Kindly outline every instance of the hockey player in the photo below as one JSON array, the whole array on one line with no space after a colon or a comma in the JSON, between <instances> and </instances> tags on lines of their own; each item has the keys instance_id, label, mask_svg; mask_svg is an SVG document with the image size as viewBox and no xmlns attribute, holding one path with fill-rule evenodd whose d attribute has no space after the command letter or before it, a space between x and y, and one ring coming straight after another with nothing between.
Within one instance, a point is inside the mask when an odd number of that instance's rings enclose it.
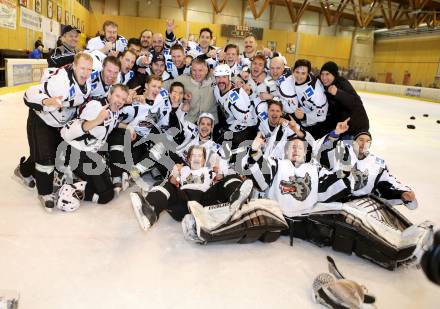
<instances>
[{"instance_id":1,"label":"hockey player","mask_svg":"<svg viewBox=\"0 0 440 309\"><path fill-rule=\"evenodd\" d=\"M347 177L339 178L336 172L333 173L315 163L305 163L306 147L304 140L296 136L286 144L286 156L284 160L273 159L264 157L261 150L266 141L260 133L255 139L252 145L248 159L249 168L251 172L251 176L256 186L262 191L267 190L267 197L278 201L285 217L292 218L306 216L308 213L317 202L328 202L340 200L348 197L350 193L350 183ZM342 131L340 123L335 131L338 135Z\"/></svg>"},{"instance_id":2,"label":"hockey player","mask_svg":"<svg viewBox=\"0 0 440 309\"><path fill-rule=\"evenodd\" d=\"M139 39L135 38L130 38L128 41L128 46L127 44L126 50L130 50L132 52L136 55L136 58L140 56L142 48Z\"/></svg>"},{"instance_id":3,"label":"hockey player","mask_svg":"<svg viewBox=\"0 0 440 309\"><path fill-rule=\"evenodd\" d=\"M118 83L125 85L133 78L135 73L132 70L134 64L136 59L136 55L133 51L129 50L125 50L120 56L119 59L121 64L121 68L120 72L118 76Z\"/></svg>"},{"instance_id":4,"label":"hockey player","mask_svg":"<svg viewBox=\"0 0 440 309\"><path fill-rule=\"evenodd\" d=\"M170 48L176 44L176 38L173 32L175 25L173 20L167 20L166 27L166 40L161 33L155 33L151 35L151 41L149 50L146 49L147 43L150 43L149 30L146 30L141 34L145 36L144 41L144 46L140 56L135 63L141 68L146 67L151 63L153 56L162 54L166 59L170 58ZM141 69L140 73L144 73Z\"/></svg>"},{"instance_id":5,"label":"hockey player","mask_svg":"<svg viewBox=\"0 0 440 309\"><path fill-rule=\"evenodd\" d=\"M266 75L264 68L265 68L266 62L264 56L260 55L256 55L252 60L251 67L250 76L247 81L247 88L249 92L249 97L255 109L257 110L259 105L263 102L272 99L278 95L276 83L271 77Z\"/></svg>"},{"instance_id":6,"label":"hockey player","mask_svg":"<svg viewBox=\"0 0 440 309\"><path fill-rule=\"evenodd\" d=\"M290 69L286 66L285 60L281 57L274 57L271 61L269 67L270 67L269 72L269 74L273 81L275 81L278 85L278 80L283 76L288 77L291 73Z\"/></svg>"},{"instance_id":7,"label":"hockey player","mask_svg":"<svg viewBox=\"0 0 440 309\"><path fill-rule=\"evenodd\" d=\"M239 176L235 175L230 175L215 184L213 182L215 172L205 166L206 154L206 150L201 146L192 146L189 151L187 161L189 162L188 166L176 165L173 169L172 175L168 181L162 186L154 186L144 198L141 193L131 193L131 200L134 211L140 225L143 230L148 230L157 220L161 211L166 210L177 221L181 221L185 215L189 213L188 206L188 201L195 200L205 206L227 202L231 203L230 208L237 209L241 204L247 200L252 190L252 181L248 180L243 182Z\"/></svg>"},{"instance_id":8,"label":"hockey player","mask_svg":"<svg viewBox=\"0 0 440 309\"><path fill-rule=\"evenodd\" d=\"M228 162L224 152L220 145L214 142L212 138L215 122L214 116L208 113L202 113L199 117L196 128L193 123L185 122L183 130L185 135L185 139L177 148L177 153L182 160L174 162L179 163L184 163L187 157L190 147L195 146L203 146L206 150L206 166L212 168L215 170L218 179L228 174Z\"/></svg>"},{"instance_id":9,"label":"hockey player","mask_svg":"<svg viewBox=\"0 0 440 309\"><path fill-rule=\"evenodd\" d=\"M268 100L267 102L263 102L259 104L257 113L259 121L259 131L266 141L266 143L263 152L267 158L270 156L281 160L285 158L285 145L287 141L295 136L298 136L303 139L306 135L301 130L294 119L288 120L282 117L283 115L283 106L281 102L273 100Z\"/></svg>"},{"instance_id":10,"label":"hockey player","mask_svg":"<svg viewBox=\"0 0 440 309\"><path fill-rule=\"evenodd\" d=\"M162 88L162 82L160 78L154 75L149 78L146 87L145 95L135 96L133 103L125 106L121 112L121 122L126 125L136 134L134 140L130 145L126 145L124 138L125 134L125 130L115 130L109 139L111 171L112 177L116 188L120 186L123 190L127 187L128 173L133 170L133 166L135 166L139 174L143 174L153 166L141 163L141 161L146 160L150 163L148 154L149 150L152 146L153 139L149 137L150 133L160 135L161 126L166 124L166 119L169 115L171 111L171 106L168 100L168 92ZM123 152L128 149L130 162L125 161L127 157ZM120 167L125 165L125 168Z\"/></svg>"},{"instance_id":11,"label":"hockey player","mask_svg":"<svg viewBox=\"0 0 440 309\"><path fill-rule=\"evenodd\" d=\"M210 45L213 37L213 33L211 29L207 28L202 28L199 33L199 37L198 44L192 41L188 41L188 49L187 53L192 53L196 57L205 60L210 68L213 68L216 64L216 48Z\"/></svg>"},{"instance_id":12,"label":"hockey player","mask_svg":"<svg viewBox=\"0 0 440 309\"><path fill-rule=\"evenodd\" d=\"M295 117L299 120L302 126L315 138L320 138L329 132L323 127L322 122L326 119L328 107L327 100L322 82L311 74L311 65L310 61L303 59L298 59L295 63L292 69L295 82L294 88L296 96L295 98L297 107L294 113Z\"/></svg>"},{"instance_id":13,"label":"hockey player","mask_svg":"<svg viewBox=\"0 0 440 309\"><path fill-rule=\"evenodd\" d=\"M191 69L190 65L186 65L185 58L185 53L184 49L181 45L177 44L175 44L170 48L171 59L166 59L166 67L167 71L171 76L174 80L178 76L184 74L189 75L190 73L190 69Z\"/></svg>"},{"instance_id":14,"label":"hockey player","mask_svg":"<svg viewBox=\"0 0 440 309\"><path fill-rule=\"evenodd\" d=\"M48 67L61 67L65 65L73 63L74 57L77 52L77 47L79 40L79 35L81 32L80 30L74 27L68 25L63 28L61 35L62 45L54 49L51 53L48 59Z\"/></svg>"},{"instance_id":15,"label":"hockey player","mask_svg":"<svg viewBox=\"0 0 440 309\"><path fill-rule=\"evenodd\" d=\"M142 51L141 49L141 54L145 54L149 53L150 49L152 46L152 40L153 32L149 29L144 29L141 33L139 37L139 38L141 45Z\"/></svg>"},{"instance_id":16,"label":"hockey player","mask_svg":"<svg viewBox=\"0 0 440 309\"><path fill-rule=\"evenodd\" d=\"M240 74L242 69L241 65L239 62L239 48L237 45L233 44L229 44L225 46L224 51L224 63L226 63L231 69L231 78Z\"/></svg>"},{"instance_id":17,"label":"hockey player","mask_svg":"<svg viewBox=\"0 0 440 309\"><path fill-rule=\"evenodd\" d=\"M61 136L68 145L66 151L67 163L76 177L78 177L83 181L70 184L64 184L58 192L57 201L57 208L63 211L69 212L74 211L79 208L81 200L91 201L101 204L105 204L111 201L114 195L113 185L104 159L98 152L104 145L109 135L113 129L117 127L119 120L119 111L126 101L128 96L128 88L120 84L116 84L111 88L107 97L99 101L93 100L87 103L79 114L78 118L71 121L66 124L61 131Z\"/></svg>"},{"instance_id":18,"label":"hockey player","mask_svg":"<svg viewBox=\"0 0 440 309\"><path fill-rule=\"evenodd\" d=\"M257 53L257 44L256 37L252 34L248 34L244 39L244 50L240 58L240 62L242 66L250 66L251 62L253 58Z\"/></svg>"},{"instance_id":19,"label":"hockey player","mask_svg":"<svg viewBox=\"0 0 440 309\"><path fill-rule=\"evenodd\" d=\"M48 69L40 84L29 88L24 95L24 102L29 108L29 114L27 122L27 133L30 150L30 156L25 163L23 158L14 173L28 186L32 186L32 174L35 179L39 198L43 207L49 212L55 207L53 190L55 161L58 144L61 142L60 129L75 116L77 107L83 104L89 96L91 87L89 81L93 61L90 55L83 53L79 53L75 56L72 68Z\"/></svg>"},{"instance_id":20,"label":"hockey player","mask_svg":"<svg viewBox=\"0 0 440 309\"><path fill-rule=\"evenodd\" d=\"M106 97L111 86L117 83L118 77L120 73L121 67L121 63L119 59L113 56L107 56L103 61L102 68L101 72L99 69L93 71L91 75L91 88L92 90L90 94L91 99L99 100ZM96 60L93 61L96 62Z\"/></svg>"},{"instance_id":21,"label":"hockey player","mask_svg":"<svg viewBox=\"0 0 440 309\"><path fill-rule=\"evenodd\" d=\"M232 132L232 148L233 150L238 148L242 142L253 139L256 133L257 117L256 117L254 108L246 92L241 88L234 88L231 81L231 70L229 66L225 64L217 66L214 71L216 85L214 88L214 94L218 105L224 116L224 121L218 127L220 132L219 137L224 132L228 131Z\"/></svg>"},{"instance_id":22,"label":"hockey player","mask_svg":"<svg viewBox=\"0 0 440 309\"><path fill-rule=\"evenodd\" d=\"M371 134L367 131L358 133L352 141L354 142L334 139L323 145L321 156L321 163L332 169L339 170L339 169L350 171L353 178L352 185L352 194L355 198L373 194L388 201L391 205L405 204L409 209L413 209L417 208L417 201L414 192L408 187L400 183L395 177L391 175L384 160L370 152L371 140Z\"/></svg>"},{"instance_id":23,"label":"hockey player","mask_svg":"<svg viewBox=\"0 0 440 309\"><path fill-rule=\"evenodd\" d=\"M166 60L164 56L160 54L158 55L154 55L152 60L151 63L150 68L147 69L147 74L150 75L154 75L161 78L164 83L168 84L170 83L172 78L170 74L166 71ZM165 86L164 88L169 88Z\"/></svg>"},{"instance_id":24,"label":"hockey player","mask_svg":"<svg viewBox=\"0 0 440 309\"><path fill-rule=\"evenodd\" d=\"M118 34L118 26L115 22L107 20L103 25L103 29L104 35L92 38L88 41L87 50L91 51L95 50L99 50L106 55L109 54L113 56L118 56L118 53L123 52L127 45L127 40L123 37Z\"/></svg>"}]
</instances>

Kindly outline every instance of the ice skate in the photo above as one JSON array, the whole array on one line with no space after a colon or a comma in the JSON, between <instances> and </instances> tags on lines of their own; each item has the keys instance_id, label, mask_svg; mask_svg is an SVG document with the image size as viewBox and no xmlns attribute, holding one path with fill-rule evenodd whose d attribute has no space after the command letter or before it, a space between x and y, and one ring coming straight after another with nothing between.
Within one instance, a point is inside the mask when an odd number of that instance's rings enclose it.
<instances>
[{"instance_id":1,"label":"ice skate","mask_svg":"<svg viewBox=\"0 0 440 309\"><path fill-rule=\"evenodd\" d=\"M131 202L136 217L142 230L147 231L157 220L157 216L154 210L154 207L149 204L142 195L138 192L130 193Z\"/></svg>"},{"instance_id":2,"label":"ice skate","mask_svg":"<svg viewBox=\"0 0 440 309\"><path fill-rule=\"evenodd\" d=\"M45 195L39 195L38 197L43 208L48 212L52 212L55 206L55 194L53 193Z\"/></svg>"},{"instance_id":3,"label":"ice skate","mask_svg":"<svg viewBox=\"0 0 440 309\"><path fill-rule=\"evenodd\" d=\"M197 227L195 219L193 215L191 214L186 214L182 221L182 228L185 240L192 242L203 244L207 243L203 240L197 235Z\"/></svg>"},{"instance_id":4,"label":"ice skate","mask_svg":"<svg viewBox=\"0 0 440 309\"><path fill-rule=\"evenodd\" d=\"M113 176L112 181L114 188L115 193L118 197L120 193L128 189L129 185L130 185L129 180L129 176L126 172L122 172L122 177L114 177Z\"/></svg>"},{"instance_id":5,"label":"ice skate","mask_svg":"<svg viewBox=\"0 0 440 309\"><path fill-rule=\"evenodd\" d=\"M32 190L35 186L36 185L35 180L33 176L24 177L21 173L20 171L20 167L21 163L25 160L25 156L20 159L20 164L14 169L14 173L13 175L15 180L22 184L28 189Z\"/></svg>"},{"instance_id":6,"label":"ice skate","mask_svg":"<svg viewBox=\"0 0 440 309\"><path fill-rule=\"evenodd\" d=\"M248 199L251 193L253 188L253 184L252 180L248 179L247 178L240 186L231 196L230 201L230 209L234 212L240 208L242 204L246 202Z\"/></svg>"}]
</instances>

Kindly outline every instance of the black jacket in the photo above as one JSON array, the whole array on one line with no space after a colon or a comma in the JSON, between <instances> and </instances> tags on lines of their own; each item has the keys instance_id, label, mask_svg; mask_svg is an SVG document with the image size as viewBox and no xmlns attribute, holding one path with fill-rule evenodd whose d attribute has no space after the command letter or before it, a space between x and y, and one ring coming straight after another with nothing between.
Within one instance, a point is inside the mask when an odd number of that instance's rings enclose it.
<instances>
[{"instance_id":1,"label":"black jacket","mask_svg":"<svg viewBox=\"0 0 440 309\"><path fill-rule=\"evenodd\" d=\"M58 67L58 68L68 64L72 64L73 63L76 52L76 50L72 50L67 47L68 46L62 45L54 49L47 60L48 62L48 67Z\"/></svg>"},{"instance_id":2,"label":"black jacket","mask_svg":"<svg viewBox=\"0 0 440 309\"><path fill-rule=\"evenodd\" d=\"M329 131L333 130L337 123L345 120L350 116L350 120L348 123L350 127L346 134L349 135L355 135L360 132L369 130L369 120L361 99L348 80L343 77L336 77L333 83L338 89L335 96L327 92L327 87L325 87L326 91L325 93L328 101L329 107L326 122L328 130Z\"/></svg>"}]
</instances>

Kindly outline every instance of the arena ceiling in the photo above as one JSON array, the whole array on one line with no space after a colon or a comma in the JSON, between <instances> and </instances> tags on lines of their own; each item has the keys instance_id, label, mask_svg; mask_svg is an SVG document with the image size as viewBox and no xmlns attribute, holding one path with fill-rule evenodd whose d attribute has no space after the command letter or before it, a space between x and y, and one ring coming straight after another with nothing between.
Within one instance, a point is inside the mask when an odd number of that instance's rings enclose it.
<instances>
[{"instance_id":1,"label":"arena ceiling","mask_svg":"<svg viewBox=\"0 0 440 309\"><path fill-rule=\"evenodd\" d=\"M253 15L257 19L267 10L271 10L271 16L274 5L287 7L292 23L297 27L305 11L321 12L325 18L325 22L329 25L339 24L342 19L349 19L355 21L356 25L362 28L386 28L391 29L400 26L407 26L411 28L426 27L433 28L440 27L440 0L244 0L243 3L249 5ZM229 0L211 0L214 12L221 13ZM176 0L179 6L184 8L188 5L188 0Z\"/></svg>"}]
</instances>

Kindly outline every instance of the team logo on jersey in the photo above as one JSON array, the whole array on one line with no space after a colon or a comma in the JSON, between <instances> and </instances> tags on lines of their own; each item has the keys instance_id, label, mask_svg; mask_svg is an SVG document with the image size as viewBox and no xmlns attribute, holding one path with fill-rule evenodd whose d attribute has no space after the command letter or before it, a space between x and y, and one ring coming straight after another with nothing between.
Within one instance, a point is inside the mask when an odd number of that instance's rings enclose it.
<instances>
[{"instance_id":1,"label":"team logo on jersey","mask_svg":"<svg viewBox=\"0 0 440 309\"><path fill-rule=\"evenodd\" d=\"M268 118L268 113L264 111L264 112L259 113L259 118L263 121L267 120Z\"/></svg>"},{"instance_id":2,"label":"team logo on jersey","mask_svg":"<svg viewBox=\"0 0 440 309\"><path fill-rule=\"evenodd\" d=\"M283 75L280 77L279 78L277 81L278 84L280 84L285 81L285 76Z\"/></svg>"},{"instance_id":3,"label":"team logo on jersey","mask_svg":"<svg viewBox=\"0 0 440 309\"><path fill-rule=\"evenodd\" d=\"M236 91L232 91L231 95L230 96L231 101L234 102L238 100L239 98L238 93Z\"/></svg>"},{"instance_id":4,"label":"team logo on jersey","mask_svg":"<svg viewBox=\"0 0 440 309\"><path fill-rule=\"evenodd\" d=\"M164 89L163 88L160 92L160 95L164 98L168 97L168 91Z\"/></svg>"},{"instance_id":5,"label":"team logo on jersey","mask_svg":"<svg viewBox=\"0 0 440 309\"><path fill-rule=\"evenodd\" d=\"M313 96L314 95L314 91L313 87L309 86L304 92L306 98L309 98Z\"/></svg>"},{"instance_id":6,"label":"team logo on jersey","mask_svg":"<svg viewBox=\"0 0 440 309\"><path fill-rule=\"evenodd\" d=\"M369 174L368 170L365 170L365 172L363 172L357 169L357 164L355 164L352 169L351 173L354 180L354 191L360 190L366 186L368 182L368 178Z\"/></svg>"},{"instance_id":7,"label":"team logo on jersey","mask_svg":"<svg viewBox=\"0 0 440 309\"><path fill-rule=\"evenodd\" d=\"M91 75L90 79L91 77L91 80L93 80L97 78L99 74L99 71L92 71Z\"/></svg>"},{"instance_id":8,"label":"team logo on jersey","mask_svg":"<svg viewBox=\"0 0 440 309\"><path fill-rule=\"evenodd\" d=\"M190 184L203 184L205 179L205 175L203 174L202 174L199 176L195 176L194 174L190 173L188 177L183 181L183 185Z\"/></svg>"},{"instance_id":9,"label":"team logo on jersey","mask_svg":"<svg viewBox=\"0 0 440 309\"><path fill-rule=\"evenodd\" d=\"M75 87L76 86L72 85L69 90L69 96L72 97L75 95Z\"/></svg>"},{"instance_id":10,"label":"team logo on jersey","mask_svg":"<svg viewBox=\"0 0 440 309\"><path fill-rule=\"evenodd\" d=\"M279 188L282 195L288 194L292 195L292 197L299 201L304 201L309 195L311 191L311 177L307 172L304 177L290 176L288 181L282 180L280 183Z\"/></svg>"}]
</instances>

